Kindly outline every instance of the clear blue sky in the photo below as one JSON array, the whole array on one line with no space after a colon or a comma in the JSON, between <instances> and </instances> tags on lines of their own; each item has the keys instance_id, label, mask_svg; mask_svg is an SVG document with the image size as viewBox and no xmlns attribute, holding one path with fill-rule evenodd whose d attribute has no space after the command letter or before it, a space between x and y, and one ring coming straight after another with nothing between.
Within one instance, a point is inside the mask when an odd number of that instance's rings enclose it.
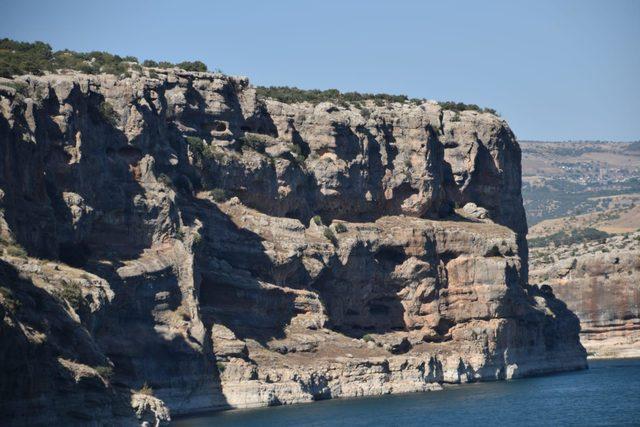
<instances>
[{"instance_id":1,"label":"clear blue sky","mask_svg":"<svg viewBox=\"0 0 640 427\"><path fill-rule=\"evenodd\" d=\"M629 140L640 139L640 1L626 0L590 1L586 0L422 1L351 1L347 0L271 1L58 0L54 1L0 0L0 36L26 41L45 40L56 49L99 50L151 59L175 61L200 58L211 68L221 68L225 73L249 76L255 85L290 85L305 88L335 88L345 91L404 93L411 97L462 101L496 108L509 122L520 139L598 139Z\"/></svg>"}]
</instances>

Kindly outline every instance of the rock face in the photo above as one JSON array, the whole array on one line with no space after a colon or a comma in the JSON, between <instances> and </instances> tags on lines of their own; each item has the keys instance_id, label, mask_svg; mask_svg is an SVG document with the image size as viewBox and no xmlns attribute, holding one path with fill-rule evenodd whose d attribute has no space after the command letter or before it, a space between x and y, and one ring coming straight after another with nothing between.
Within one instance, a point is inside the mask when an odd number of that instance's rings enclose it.
<instances>
[{"instance_id":1,"label":"rock face","mask_svg":"<svg viewBox=\"0 0 640 427\"><path fill-rule=\"evenodd\" d=\"M0 324L0 419L19 424L60 423L86 425L113 419L122 424L153 418L205 410L305 402L332 397L369 395L437 389L441 384L500 379L586 367L586 356L578 340L579 322L559 299L527 282L526 224L520 191L520 150L506 122L488 113L443 111L436 103L375 105L293 104L258 99L246 79L214 74L155 70L157 78L72 75L25 76L0 83L0 174L3 252Z\"/></svg>"},{"instance_id":2,"label":"rock face","mask_svg":"<svg viewBox=\"0 0 640 427\"><path fill-rule=\"evenodd\" d=\"M559 247L553 250L553 259L547 255L544 248L533 252L532 261L531 282L550 285L553 293L566 302L579 318L581 323L581 340L590 355L597 357L640 357L640 232L606 238L607 240Z\"/></svg>"}]
</instances>

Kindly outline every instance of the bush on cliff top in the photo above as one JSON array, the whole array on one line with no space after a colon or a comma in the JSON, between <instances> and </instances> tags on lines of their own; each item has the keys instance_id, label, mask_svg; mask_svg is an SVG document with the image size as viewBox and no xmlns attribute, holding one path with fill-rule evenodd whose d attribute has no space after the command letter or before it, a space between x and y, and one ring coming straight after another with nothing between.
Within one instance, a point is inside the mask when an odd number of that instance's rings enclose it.
<instances>
[{"instance_id":1,"label":"bush on cliff top","mask_svg":"<svg viewBox=\"0 0 640 427\"><path fill-rule=\"evenodd\" d=\"M9 78L15 75L26 74L42 75L46 71L52 72L61 69L71 69L90 74L96 74L103 73L120 75L128 72L130 68L139 68L138 59L132 56L122 56L100 51L94 51L85 53L68 50L53 51L50 45L39 41L33 43L16 41L5 38L0 40L0 76ZM151 60L145 60L142 65L150 67L168 68L177 67L189 71L207 71L207 66L201 61L186 61L175 64L164 61L158 63Z\"/></svg>"},{"instance_id":2,"label":"bush on cliff top","mask_svg":"<svg viewBox=\"0 0 640 427\"><path fill-rule=\"evenodd\" d=\"M343 93L336 89L319 90L315 89L307 90L294 87L282 86L258 86L256 89L257 96L261 98L270 98L285 103L293 103L308 102L315 105L322 102L331 102L346 106L346 103L351 103L357 108L364 111L368 118L370 111L362 106L362 102L369 100L373 101L376 105L381 106L388 102L396 102L403 103L409 101L420 105L425 99L414 98L410 99L404 94L397 95L381 93L374 94L370 93L348 92ZM459 102L445 101L438 104L444 109L458 112L468 110L491 113L497 115L496 110L489 108L482 108L475 104L467 104Z\"/></svg>"},{"instance_id":3,"label":"bush on cliff top","mask_svg":"<svg viewBox=\"0 0 640 427\"><path fill-rule=\"evenodd\" d=\"M377 94L352 92L348 92L342 93L336 89L320 90L315 89L309 90L300 89L295 87L281 86L272 86L270 87L258 86L256 90L258 96L264 98L271 98L285 103L309 102L315 105L322 102L334 102L339 103L348 102L355 103L367 100L376 100L390 102L404 102L408 100L407 95L393 95L381 93Z\"/></svg>"}]
</instances>

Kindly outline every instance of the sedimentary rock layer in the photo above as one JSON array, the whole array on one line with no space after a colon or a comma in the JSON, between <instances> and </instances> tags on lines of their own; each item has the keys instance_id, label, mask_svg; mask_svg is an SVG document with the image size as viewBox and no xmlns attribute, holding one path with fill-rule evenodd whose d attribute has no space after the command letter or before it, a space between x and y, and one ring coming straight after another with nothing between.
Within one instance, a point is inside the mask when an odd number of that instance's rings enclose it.
<instances>
[{"instance_id":1,"label":"sedimentary rock layer","mask_svg":"<svg viewBox=\"0 0 640 427\"><path fill-rule=\"evenodd\" d=\"M531 282L549 285L557 296L567 303L580 319L581 325L581 341L590 355L594 357L640 357L640 232L610 237L601 241L559 247L552 250L553 256L546 255L547 248L537 250L532 258Z\"/></svg>"},{"instance_id":2,"label":"sedimentary rock layer","mask_svg":"<svg viewBox=\"0 0 640 427\"><path fill-rule=\"evenodd\" d=\"M520 192L520 149L506 123L494 115L472 111L453 113L432 102L377 105L293 104L258 99L246 79L214 74L148 69L127 78L73 74L0 80L0 186L2 190L2 344L0 352L0 418L19 424L59 423L83 425L110 418L124 424L138 417L167 417L166 405L173 415L205 410L301 402L326 398L428 390L450 383L498 379L586 367L585 353L578 340L578 320L553 294L527 284L526 225Z\"/></svg>"}]
</instances>

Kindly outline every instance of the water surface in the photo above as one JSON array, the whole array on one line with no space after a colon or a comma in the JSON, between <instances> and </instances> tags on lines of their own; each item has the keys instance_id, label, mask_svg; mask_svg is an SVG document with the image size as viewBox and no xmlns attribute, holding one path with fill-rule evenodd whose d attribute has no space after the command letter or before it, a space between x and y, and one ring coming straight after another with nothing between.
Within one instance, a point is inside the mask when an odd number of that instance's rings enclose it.
<instances>
[{"instance_id":1,"label":"water surface","mask_svg":"<svg viewBox=\"0 0 640 427\"><path fill-rule=\"evenodd\" d=\"M442 391L366 398L329 400L307 404L245 410L234 410L185 419L177 420L175 425L181 427L226 426L400 426L405 427L430 425L461 426L505 425L510 426L601 426L640 425L640 359L591 361L589 370L533 378L456 386Z\"/></svg>"}]
</instances>

